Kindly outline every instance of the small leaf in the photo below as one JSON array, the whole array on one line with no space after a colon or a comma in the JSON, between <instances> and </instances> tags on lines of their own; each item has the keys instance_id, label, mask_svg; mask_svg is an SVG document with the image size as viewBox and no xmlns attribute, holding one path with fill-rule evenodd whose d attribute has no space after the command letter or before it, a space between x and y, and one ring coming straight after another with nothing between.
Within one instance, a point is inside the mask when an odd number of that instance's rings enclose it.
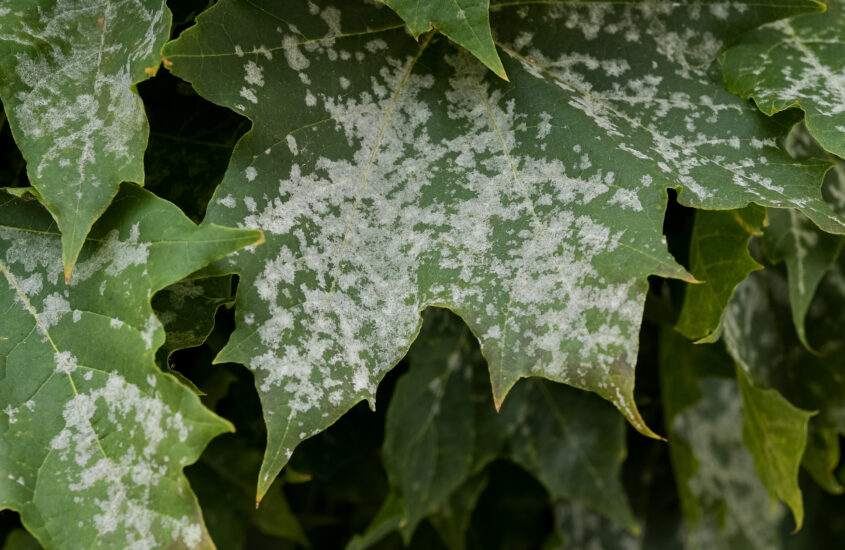
<instances>
[{"instance_id":1,"label":"small leaf","mask_svg":"<svg viewBox=\"0 0 845 550\"><path fill-rule=\"evenodd\" d=\"M807 128L825 149L841 157L845 157L845 78L845 19L842 0L829 0L825 12L800 16L768 24L747 34L739 43L726 50L720 57L726 86L731 91L743 97L754 99L760 109L768 115L796 106L805 112Z\"/></svg>"},{"instance_id":2,"label":"small leaf","mask_svg":"<svg viewBox=\"0 0 845 550\"><path fill-rule=\"evenodd\" d=\"M169 36L171 15L163 0L117 0L101 3L78 0L45 3L31 0L9 0L0 11L0 67L4 76L0 78L0 93L13 133L26 161L30 183L40 192L42 202L56 221L62 237L61 253L65 277L69 278L92 225L106 209L116 194L121 181L144 182L143 156L149 131L142 102L132 87L151 75L146 69L159 66L161 47Z\"/></svg>"},{"instance_id":3,"label":"small leaf","mask_svg":"<svg viewBox=\"0 0 845 550\"><path fill-rule=\"evenodd\" d=\"M839 435L835 429L819 426L812 418L809 425L807 445L802 461L802 465L810 474L819 486L831 494L841 494L845 489L835 474L840 461L840 446Z\"/></svg>"},{"instance_id":4,"label":"small leaf","mask_svg":"<svg viewBox=\"0 0 845 550\"><path fill-rule=\"evenodd\" d=\"M737 367L737 377L742 398L743 416L742 430L743 440L753 456L755 465L761 479L773 498L779 498L792 509L797 531L802 527L804 512L802 496L798 483L798 475L807 440L808 423L814 413L802 410L791 404L776 389L756 387L742 368Z\"/></svg>"},{"instance_id":5,"label":"small leaf","mask_svg":"<svg viewBox=\"0 0 845 550\"><path fill-rule=\"evenodd\" d=\"M489 12L489 0L463 0L459 2L455 0L382 0L402 18L415 38L433 28L441 32L460 45L464 47L501 78L507 80L507 75L497 52L490 29Z\"/></svg>"},{"instance_id":6,"label":"small leaf","mask_svg":"<svg viewBox=\"0 0 845 550\"><path fill-rule=\"evenodd\" d=\"M688 338L709 341L717 339L721 331L723 313L736 286L751 272L762 268L749 254L748 245L751 238L758 234L765 221L766 213L764 208L753 205L741 210L725 211L696 211L690 246L690 273L704 284L687 286L683 304L676 329Z\"/></svg>"},{"instance_id":7,"label":"small leaf","mask_svg":"<svg viewBox=\"0 0 845 550\"><path fill-rule=\"evenodd\" d=\"M164 341L164 332L149 303L151 294L228 253L258 242L259 232L193 224L176 207L131 184L124 184L114 203L96 224L81 252L73 281L65 285L61 255L61 238L50 215L35 202L8 197L0 198L0 273L5 284L0 285L0 407L0 509L10 508L20 512L24 525L48 548L60 550L84 547L212 548L198 506L181 468L195 461L209 440L232 426L206 409L192 392L154 366L154 352Z\"/></svg>"},{"instance_id":8,"label":"small leaf","mask_svg":"<svg viewBox=\"0 0 845 550\"><path fill-rule=\"evenodd\" d=\"M734 375L733 361L720 344L694 345L670 329L663 329L660 338L660 374L671 457L687 527L687 548L731 550L769 550L779 547L778 526L783 517L783 508L772 508L769 495L756 470L753 457L743 442L742 426L742 400Z\"/></svg>"},{"instance_id":9,"label":"small leaf","mask_svg":"<svg viewBox=\"0 0 845 550\"><path fill-rule=\"evenodd\" d=\"M156 354L157 362L162 365L168 365L168 359L173 351L201 345L209 335L214 327L215 314L220 306L233 303L232 280L231 274L212 277L190 277L166 288L155 294L152 301L153 309L165 328L166 341Z\"/></svg>"}]
</instances>

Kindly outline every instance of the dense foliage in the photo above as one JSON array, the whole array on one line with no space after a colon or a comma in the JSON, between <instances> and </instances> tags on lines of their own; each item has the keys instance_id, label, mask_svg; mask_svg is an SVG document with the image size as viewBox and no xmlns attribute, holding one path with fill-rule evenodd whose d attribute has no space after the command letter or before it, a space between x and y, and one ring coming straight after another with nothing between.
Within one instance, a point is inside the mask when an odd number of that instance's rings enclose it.
<instances>
[{"instance_id":1,"label":"dense foliage","mask_svg":"<svg viewBox=\"0 0 845 550\"><path fill-rule=\"evenodd\" d=\"M845 17L841 0L687 1L371 0L0 0L0 274L0 540L3 550L103 548L596 548L785 549L837 547L845 535L841 438L845 431L845 190Z\"/></svg>"}]
</instances>

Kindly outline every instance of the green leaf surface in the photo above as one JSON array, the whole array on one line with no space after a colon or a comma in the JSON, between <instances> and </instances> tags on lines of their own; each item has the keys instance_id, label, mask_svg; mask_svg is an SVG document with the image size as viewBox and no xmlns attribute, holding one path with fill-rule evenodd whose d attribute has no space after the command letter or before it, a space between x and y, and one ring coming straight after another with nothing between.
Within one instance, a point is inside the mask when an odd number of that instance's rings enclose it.
<instances>
[{"instance_id":1,"label":"green leaf surface","mask_svg":"<svg viewBox=\"0 0 845 550\"><path fill-rule=\"evenodd\" d=\"M725 39L756 24L818 8L813 2L747 6L743 3L672 5L655 12L651 3L502 4L491 9L510 84L490 74L481 64L434 33L415 43L390 11L351 1L317 9L301 4L221 1L164 50L175 74L190 81L201 96L248 116L255 125L237 144L226 176L208 209L208 221L264 229L269 244L239 256L224 268L241 274L236 330L218 360L245 363L255 374L270 435L257 493L263 495L300 441L327 427L356 402L373 399L378 381L401 359L420 327L420 312L428 305L446 306L459 314L480 338L498 406L520 377L541 376L595 392L617 404L636 428L650 435L633 402L634 366L647 277L652 274L690 279L667 252L661 233L667 186L679 188L682 204L710 208L739 208L749 204L798 208L827 231L843 232L843 223L822 200L818 189L826 164L791 160L776 143L786 129L725 90L707 69ZM530 37L519 28L534 27Z\"/></svg>"},{"instance_id":2,"label":"green leaf surface","mask_svg":"<svg viewBox=\"0 0 845 550\"><path fill-rule=\"evenodd\" d=\"M490 29L489 0L384 0L384 2L402 18L415 38L434 28L465 48L501 78L507 80L507 75L497 52Z\"/></svg>"},{"instance_id":3,"label":"green leaf surface","mask_svg":"<svg viewBox=\"0 0 845 550\"><path fill-rule=\"evenodd\" d=\"M783 516L783 507L774 508L754 465L754 458L744 444L742 430L742 401L737 383L733 378L733 362L720 345L693 345L667 328L661 332L660 373L671 457L687 527L687 549L702 549L745 550L749 549L770 550L780 548L778 526Z\"/></svg>"},{"instance_id":4,"label":"green leaf surface","mask_svg":"<svg viewBox=\"0 0 845 550\"><path fill-rule=\"evenodd\" d=\"M36 539L23 529L18 528L11 531L7 536L4 544L1 550L42 550L42 546L38 543Z\"/></svg>"},{"instance_id":5,"label":"green leaf surface","mask_svg":"<svg viewBox=\"0 0 845 550\"><path fill-rule=\"evenodd\" d=\"M742 97L753 98L760 109L768 115L796 106L805 112L807 128L826 150L845 158L845 62L845 17L841 0L829 0L826 11L771 23L749 33L737 44L728 49L720 56L726 87Z\"/></svg>"},{"instance_id":6,"label":"green leaf surface","mask_svg":"<svg viewBox=\"0 0 845 550\"><path fill-rule=\"evenodd\" d=\"M62 237L62 255L65 277L69 278L92 225L106 209L116 194L121 181L144 182L143 156L149 131L142 103L133 86L154 73L160 62L160 49L169 36L171 15L163 0L63 1L5 0L0 11L0 94L16 141L26 160L29 180L40 193L42 202L56 221Z\"/></svg>"},{"instance_id":7,"label":"green leaf surface","mask_svg":"<svg viewBox=\"0 0 845 550\"><path fill-rule=\"evenodd\" d=\"M401 499L393 493L390 493L376 515L368 526L365 532L354 536L346 546L346 550L364 550L373 546L393 531L397 530L402 526L405 513Z\"/></svg>"},{"instance_id":8,"label":"green leaf surface","mask_svg":"<svg viewBox=\"0 0 845 550\"><path fill-rule=\"evenodd\" d=\"M820 427L811 419L809 426L806 449L802 461L802 465L808 472L819 486L831 494L841 494L845 489L837 478L835 472L841 459L839 435L835 429Z\"/></svg>"},{"instance_id":9,"label":"green leaf surface","mask_svg":"<svg viewBox=\"0 0 845 550\"><path fill-rule=\"evenodd\" d=\"M154 352L164 341L164 332L149 303L151 294L224 255L259 241L260 233L210 225L197 227L172 205L128 183L90 233L70 284L65 284L61 256L61 238L50 215L35 202L6 196L0 200L0 270L6 283L0 286L0 411L0 507L19 511L25 526L49 549L89 548L99 545L109 548L212 548L198 506L181 468L195 461L209 440L231 426L205 409L191 391L155 367Z\"/></svg>"},{"instance_id":10,"label":"green leaf surface","mask_svg":"<svg viewBox=\"0 0 845 550\"><path fill-rule=\"evenodd\" d=\"M766 219L766 209L753 205L744 209L728 211L696 211L690 247L689 272L704 284L687 286L681 313L675 328L682 334L692 339L703 339L708 342L720 335L723 313L735 288L749 273L762 267L749 254L748 245L751 238L758 234Z\"/></svg>"},{"instance_id":11,"label":"green leaf surface","mask_svg":"<svg viewBox=\"0 0 845 550\"><path fill-rule=\"evenodd\" d=\"M738 366L737 377L742 398L743 418L742 428L743 440L754 458L754 462L761 479L773 498L779 498L792 509L797 531L802 527L804 512L802 496L798 483L798 475L807 440L808 424L814 413L797 408L784 398L775 388L759 388L753 384L744 370Z\"/></svg>"}]
</instances>

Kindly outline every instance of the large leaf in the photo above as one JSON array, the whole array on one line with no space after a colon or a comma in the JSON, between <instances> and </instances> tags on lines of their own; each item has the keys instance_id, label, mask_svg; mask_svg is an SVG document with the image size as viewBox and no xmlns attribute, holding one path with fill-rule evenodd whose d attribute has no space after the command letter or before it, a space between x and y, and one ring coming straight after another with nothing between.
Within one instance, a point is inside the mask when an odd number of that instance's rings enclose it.
<instances>
[{"instance_id":1,"label":"large leaf","mask_svg":"<svg viewBox=\"0 0 845 550\"><path fill-rule=\"evenodd\" d=\"M35 202L4 196L0 201L0 271L6 284L0 285L0 411L0 508L18 510L26 527L48 548L212 548L196 502L181 468L194 461L210 439L231 426L204 408L192 392L155 366L154 353L164 341L164 332L150 305L150 294L229 253L257 241L257 232L213 226L197 227L174 206L133 185L126 185L90 234L70 285L64 284L60 237L49 214Z\"/></svg>"},{"instance_id":2,"label":"large leaf","mask_svg":"<svg viewBox=\"0 0 845 550\"><path fill-rule=\"evenodd\" d=\"M690 338L712 340L720 335L723 313L735 288L750 272L762 268L748 253L749 240L761 229L766 217L765 209L753 205L741 210L723 211L696 211L690 246L690 272L704 284L687 287L676 330Z\"/></svg>"},{"instance_id":3,"label":"large leaf","mask_svg":"<svg viewBox=\"0 0 845 550\"><path fill-rule=\"evenodd\" d=\"M661 383L671 455L687 526L687 547L702 550L716 548L727 550L761 549L770 550L780 547L777 530L784 509L772 507L769 496L756 471L753 457L743 442L742 425L742 399L733 375L732 361L720 345L692 345L666 328L661 335L660 365Z\"/></svg>"},{"instance_id":4,"label":"large leaf","mask_svg":"<svg viewBox=\"0 0 845 550\"><path fill-rule=\"evenodd\" d=\"M415 38L434 28L441 32L462 46L466 48L483 63L501 77L508 79L497 52L490 29L489 14L489 0L469 0L462 2L451 0L384 0L405 22Z\"/></svg>"},{"instance_id":5,"label":"large leaf","mask_svg":"<svg viewBox=\"0 0 845 550\"><path fill-rule=\"evenodd\" d=\"M638 429L649 434L633 403L633 370L648 274L690 278L668 254L660 232L668 187L681 188L680 202L698 207L737 208L749 203L798 208L826 230L841 232L844 224L822 200L818 189L826 164L794 161L776 146L776 137L786 130L722 88L705 70L726 36L768 20L817 8L813 2L766 6L722 2L704 10L699 3L654 8L652 3L503 4L492 9L511 84L503 81L434 33L414 42L389 11L350 1L333 8L231 0L218 3L164 50L174 73L190 81L202 96L249 116L255 126L237 145L228 171L207 213L210 221L265 229L268 245L238 256L229 266L243 276L237 297L238 326L218 360L241 362L254 371L270 435L257 493L263 494L301 440L327 427L358 400L373 399L378 380L402 357L420 327L419 312L428 305L449 306L479 335L498 405L520 377L538 375L593 391L614 402Z\"/></svg>"},{"instance_id":6,"label":"large leaf","mask_svg":"<svg viewBox=\"0 0 845 550\"><path fill-rule=\"evenodd\" d=\"M760 109L768 115L793 107L798 107L806 113L806 125L812 135L829 151L845 158L845 20L841 0L829 0L826 12L798 17L769 24L748 34L736 45L726 50L720 57L727 88L740 96L753 98Z\"/></svg>"},{"instance_id":7,"label":"large leaf","mask_svg":"<svg viewBox=\"0 0 845 550\"><path fill-rule=\"evenodd\" d=\"M30 182L38 190L43 203L56 221L62 236L62 256L65 278L69 277L91 226L111 202L122 180L144 182L143 156L149 132L142 103L133 88L134 84L149 77L160 63L160 49L169 36L171 15L163 0L121 0L92 2L87 0L4 0L0 11L0 94L16 140L26 160Z\"/></svg>"}]
</instances>

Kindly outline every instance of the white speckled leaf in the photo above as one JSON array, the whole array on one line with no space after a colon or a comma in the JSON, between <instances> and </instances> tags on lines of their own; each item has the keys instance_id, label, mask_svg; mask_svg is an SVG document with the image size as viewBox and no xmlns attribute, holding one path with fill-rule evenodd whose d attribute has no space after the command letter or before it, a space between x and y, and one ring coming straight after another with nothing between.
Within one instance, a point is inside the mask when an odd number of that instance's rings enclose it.
<instances>
[{"instance_id":1,"label":"white speckled leaf","mask_svg":"<svg viewBox=\"0 0 845 550\"><path fill-rule=\"evenodd\" d=\"M417 37L433 28L441 32L465 48L499 76L508 79L496 49L491 32L489 20L489 0L384 0L384 2L400 15L413 35Z\"/></svg>"},{"instance_id":2,"label":"white speckled leaf","mask_svg":"<svg viewBox=\"0 0 845 550\"><path fill-rule=\"evenodd\" d=\"M231 426L202 406L195 394L155 366L154 353L164 341L164 332L149 303L151 294L199 268L261 238L258 232L192 224L176 207L131 184L125 184L112 205L92 229L69 285L64 282L60 236L50 215L35 202L0 194L0 435L0 509L17 509L26 528L49 549L108 548L135 549L170 548L213 548L191 489L182 473L182 467L195 461L208 441Z\"/></svg>"},{"instance_id":3,"label":"white speckled leaf","mask_svg":"<svg viewBox=\"0 0 845 550\"><path fill-rule=\"evenodd\" d=\"M27 172L31 183L40 193L40 199L55 219L62 234L62 257L65 273L68 278L91 226L107 207L117 192L121 181L144 182L143 158L149 131L142 102L132 86L153 74L160 62L160 49L169 36L171 15L163 0L0 0L0 96L17 143L27 162Z\"/></svg>"},{"instance_id":4,"label":"white speckled leaf","mask_svg":"<svg viewBox=\"0 0 845 550\"><path fill-rule=\"evenodd\" d=\"M822 200L818 189L826 164L791 160L776 144L783 128L728 91L706 69L726 36L761 22L815 8L816 3L722 4L511 3L490 8L510 83L502 81L464 51L434 33L414 42L390 10L350 1L314 9L305 3L223 1L203 14L196 25L163 50L175 73L191 82L202 96L247 115L255 125L237 144L227 173L208 210L209 221L264 229L269 245L239 255L226 267L242 274L237 297L237 328L218 360L245 363L255 374L270 436L257 492L263 494L299 442L325 428L360 399L373 400L378 382L406 351L420 326L420 311L431 304L457 311L480 339L498 405L519 377L537 375L594 391L615 403L638 429L649 434L633 404L633 370L648 274L689 278L668 253L661 234L667 187L678 187L683 204L713 208L738 208L752 201L768 206L797 207L828 231L842 232L845 225Z\"/></svg>"},{"instance_id":5,"label":"white speckled leaf","mask_svg":"<svg viewBox=\"0 0 845 550\"><path fill-rule=\"evenodd\" d=\"M769 115L796 106L805 112L807 128L826 150L845 158L845 17L842 0L828 0L826 12L803 16L766 25L748 34L737 44L726 50L720 57L727 88L740 96L753 98L763 112Z\"/></svg>"}]
</instances>

